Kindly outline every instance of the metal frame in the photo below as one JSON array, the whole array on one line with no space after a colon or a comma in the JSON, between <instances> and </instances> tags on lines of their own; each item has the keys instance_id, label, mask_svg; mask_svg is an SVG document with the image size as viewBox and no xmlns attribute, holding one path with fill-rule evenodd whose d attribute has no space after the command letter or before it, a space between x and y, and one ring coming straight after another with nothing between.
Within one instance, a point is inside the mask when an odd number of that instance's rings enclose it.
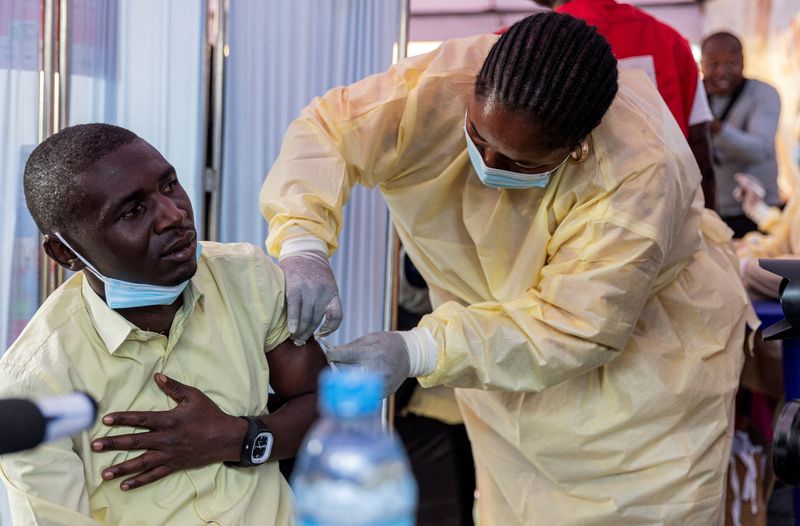
<instances>
[{"instance_id":1,"label":"metal frame","mask_svg":"<svg viewBox=\"0 0 800 526\"><path fill-rule=\"evenodd\" d=\"M211 103L207 117L210 121L210 135L207 140L208 148L208 157L205 164L204 185L207 208L205 212L206 226L205 239L215 241L219 240L220 234L221 199L222 183L221 179L223 156L224 124L224 100L225 64L227 53L227 23L229 8L229 0L209 0L209 5L216 4L215 39L211 49L209 82L211 87Z\"/></svg>"},{"instance_id":2,"label":"metal frame","mask_svg":"<svg viewBox=\"0 0 800 526\"><path fill-rule=\"evenodd\" d=\"M53 132L54 133L63 129L69 125L69 102L70 98L69 83L70 74L69 65L69 4L72 0L59 0L58 21L58 69L55 73L57 80L54 85L58 90L54 100L57 106L53 115L57 118ZM51 292L63 284L66 278L66 270L60 265L53 263L54 275Z\"/></svg>"},{"instance_id":3,"label":"metal frame","mask_svg":"<svg viewBox=\"0 0 800 526\"><path fill-rule=\"evenodd\" d=\"M57 86L58 90L56 101L58 105L56 114L58 118L57 125L55 131L62 129L68 125L69 113L69 78L70 74L69 67L69 42L68 38L69 32L69 2L72 0L59 0L58 18L59 22L58 27L58 70L54 73L58 78Z\"/></svg>"},{"instance_id":4,"label":"metal frame","mask_svg":"<svg viewBox=\"0 0 800 526\"><path fill-rule=\"evenodd\" d=\"M396 329L397 325L399 286L399 260L400 242L393 224L390 212L386 211L388 218L386 235L387 247L385 267L384 306L384 312L383 327L384 331L391 331ZM406 58L409 39L410 0L400 0L400 14L396 61ZM394 418L394 395L390 395L387 399L383 399L381 410L384 429L392 433Z\"/></svg>"},{"instance_id":5,"label":"metal frame","mask_svg":"<svg viewBox=\"0 0 800 526\"><path fill-rule=\"evenodd\" d=\"M68 0L42 0L43 21L40 52L39 113L38 141L43 141L66 125L68 116ZM41 303L64 281L65 275L64 269L53 261L40 248L39 257L39 302Z\"/></svg>"}]
</instances>

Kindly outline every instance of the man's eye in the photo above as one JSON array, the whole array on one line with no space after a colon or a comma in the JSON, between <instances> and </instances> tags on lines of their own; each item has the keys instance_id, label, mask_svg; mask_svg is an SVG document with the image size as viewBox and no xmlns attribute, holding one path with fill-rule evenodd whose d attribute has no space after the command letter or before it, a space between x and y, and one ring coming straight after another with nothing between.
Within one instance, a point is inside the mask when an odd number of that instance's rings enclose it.
<instances>
[{"instance_id":1,"label":"man's eye","mask_svg":"<svg viewBox=\"0 0 800 526\"><path fill-rule=\"evenodd\" d=\"M163 192L166 193L170 193L174 190L177 185L177 181L171 181L164 186Z\"/></svg>"},{"instance_id":2,"label":"man's eye","mask_svg":"<svg viewBox=\"0 0 800 526\"><path fill-rule=\"evenodd\" d=\"M121 217L121 219L131 219L136 217L143 212L144 208L141 204L136 204L126 211Z\"/></svg>"}]
</instances>

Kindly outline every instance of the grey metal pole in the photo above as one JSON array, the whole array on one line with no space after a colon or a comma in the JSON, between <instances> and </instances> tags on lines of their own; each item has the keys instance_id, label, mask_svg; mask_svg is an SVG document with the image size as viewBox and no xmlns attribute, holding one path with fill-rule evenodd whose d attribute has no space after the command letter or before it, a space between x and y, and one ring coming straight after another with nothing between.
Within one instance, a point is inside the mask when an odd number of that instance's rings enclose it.
<instances>
[{"instance_id":1,"label":"grey metal pole","mask_svg":"<svg viewBox=\"0 0 800 526\"><path fill-rule=\"evenodd\" d=\"M57 53L57 40L56 35L58 0L43 0L43 21L41 55L42 73L40 78L39 95L40 99L39 130L39 143L55 132L57 125L54 105L55 79L58 58Z\"/></svg>"},{"instance_id":2,"label":"grey metal pole","mask_svg":"<svg viewBox=\"0 0 800 526\"><path fill-rule=\"evenodd\" d=\"M213 91L211 95L212 101L211 157L206 173L205 182L206 191L210 194L208 213L208 230L206 234L206 239L214 241L218 240L220 235L221 195L221 175L223 155L224 111L224 87L227 33L227 21L229 9L229 0L217 0L216 40L213 49L212 71L211 71Z\"/></svg>"},{"instance_id":3,"label":"grey metal pole","mask_svg":"<svg viewBox=\"0 0 800 526\"><path fill-rule=\"evenodd\" d=\"M386 237L387 243L387 249L385 265L385 289L384 296L385 300L384 309L383 330L388 331L396 329L397 321L397 313L399 290L399 256L400 242L392 222L391 214L387 212L388 217ZM396 57L397 61L401 60L406 57L409 37L410 0L400 0L400 22L397 46L398 46ZM382 421L384 429L392 433L394 417L394 394L382 401Z\"/></svg>"},{"instance_id":4,"label":"grey metal pole","mask_svg":"<svg viewBox=\"0 0 800 526\"><path fill-rule=\"evenodd\" d=\"M43 23L40 53L41 66L39 88L39 117L38 142L42 142L57 130L57 117L54 109L56 82L55 76L57 65L57 44L56 33L58 0L43 0ZM55 279L53 263L41 249L39 255L39 302L42 303L55 288Z\"/></svg>"},{"instance_id":5,"label":"grey metal pole","mask_svg":"<svg viewBox=\"0 0 800 526\"><path fill-rule=\"evenodd\" d=\"M54 112L54 133L65 128L69 125L69 80L70 76L69 65L69 32L68 21L70 0L59 0L58 13L58 27L57 52L58 58L57 69L54 73L57 79L57 93L53 101L58 105ZM55 271L53 284L50 293L64 283L66 275L65 269L59 265L52 263Z\"/></svg>"},{"instance_id":6,"label":"grey metal pole","mask_svg":"<svg viewBox=\"0 0 800 526\"><path fill-rule=\"evenodd\" d=\"M59 32L58 33L58 68L56 73L58 77L58 106L57 121L55 130L59 130L63 129L69 125L69 79L70 75L69 66L69 8L70 0L59 0L58 17Z\"/></svg>"},{"instance_id":7,"label":"grey metal pole","mask_svg":"<svg viewBox=\"0 0 800 526\"><path fill-rule=\"evenodd\" d=\"M210 113L211 81L211 68L213 51L216 40L216 7L219 0L206 0L205 5L206 12L204 34L202 73L202 80L203 94L201 105L204 109L201 113L201 139L200 143L203 147L202 161L200 169L200 180L202 196L198 203L194 204L197 234L199 240L207 239L208 221L206 192L210 192L211 184L211 177L209 165L210 161L210 154L208 146L210 135L208 128L211 121Z\"/></svg>"}]
</instances>

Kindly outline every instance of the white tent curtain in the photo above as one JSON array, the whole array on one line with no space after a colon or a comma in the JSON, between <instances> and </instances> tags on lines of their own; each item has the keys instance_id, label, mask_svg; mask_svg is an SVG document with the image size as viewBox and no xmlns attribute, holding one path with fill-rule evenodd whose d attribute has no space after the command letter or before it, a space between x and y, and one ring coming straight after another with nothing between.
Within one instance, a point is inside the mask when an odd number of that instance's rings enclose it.
<instances>
[{"instance_id":1,"label":"white tent curtain","mask_svg":"<svg viewBox=\"0 0 800 526\"><path fill-rule=\"evenodd\" d=\"M286 127L310 100L335 86L349 83L387 68L392 63L393 49L399 34L400 0L237 0L231 3L227 27L229 54L226 64L224 143L220 232L222 241L245 241L263 246L268 228L259 211L257 198L263 179L278 153ZM380 330L382 323L386 219L386 208L378 192L358 188L351 196L345 215L345 225L340 238L341 246L332 261L345 308L345 320L341 328L332 338L333 342L345 341L371 331Z\"/></svg>"},{"instance_id":2,"label":"white tent curtain","mask_svg":"<svg viewBox=\"0 0 800 526\"><path fill-rule=\"evenodd\" d=\"M71 0L69 18L69 123L106 122L130 129L152 144L175 166L179 179L192 200L198 225L201 221L203 197L202 181L206 100L203 75L206 8L206 0Z\"/></svg>"},{"instance_id":3,"label":"white tent curtain","mask_svg":"<svg viewBox=\"0 0 800 526\"><path fill-rule=\"evenodd\" d=\"M1 0L0 5L0 204L0 270L0 355L14 339L38 307L38 232L25 206L22 185L23 166L38 139L38 117L39 45L41 34L39 0ZM0 525L11 525L4 488L0 484Z\"/></svg>"},{"instance_id":4,"label":"white tent curtain","mask_svg":"<svg viewBox=\"0 0 800 526\"><path fill-rule=\"evenodd\" d=\"M2 202L0 230L0 286L0 354L14 340L38 306L38 233L25 205L22 187L22 176L24 165L38 138L38 104L40 16L39 0L3 0L0 4L0 168L2 172L0 179L0 198Z\"/></svg>"}]
</instances>

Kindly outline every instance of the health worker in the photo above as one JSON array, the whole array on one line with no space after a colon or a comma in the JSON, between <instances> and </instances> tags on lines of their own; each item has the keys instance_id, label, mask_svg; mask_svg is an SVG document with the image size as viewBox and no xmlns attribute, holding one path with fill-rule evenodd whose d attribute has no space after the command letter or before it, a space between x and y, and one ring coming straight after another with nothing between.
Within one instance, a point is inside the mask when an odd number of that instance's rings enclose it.
<instances>
[{"instance_id":1,"label":"health worker","mask_svg":"<svg viewBox=\"0 0 800 526\"><path fill-rule=\"evenodd\" d=\"M454 386L475 455L481 524L497 525L709 525L721 519L732 431L732 405L744 356L742 349L749 309L730 245L730 232L712 211L704 214L700 172L685 138L652 82L640 71L620 71L608 43L583 21L553 12L536 14L513 25L503 36L485 35L448 41L431 53L403 60L386 72L331 91L312 102L289 127L280 155L262 187L261 208L270 225L267 249L280 260L287 286L289 328L295 340L307 340L327 312L326 332L336 326L342 309L327 257L336 249L345 205L353 185L379 188L386 200L401 241L430 288L434 309L413 331L372 333L328 352L330 361L359 364L384 374L391 392L409 375L425 386Z\"/></svg>"}]
</instances>

